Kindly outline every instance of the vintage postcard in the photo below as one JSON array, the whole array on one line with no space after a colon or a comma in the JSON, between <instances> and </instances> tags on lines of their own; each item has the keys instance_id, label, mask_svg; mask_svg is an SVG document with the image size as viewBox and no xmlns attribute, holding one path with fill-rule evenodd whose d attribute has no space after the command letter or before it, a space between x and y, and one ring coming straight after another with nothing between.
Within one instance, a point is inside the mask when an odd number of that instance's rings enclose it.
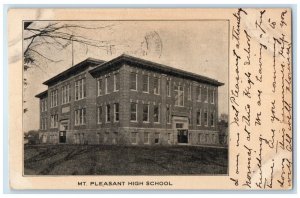
<instances>
[{"instance_id":1,"label":"vintage postcard","mask_svg":"<svg viewBox=\"0 0 300 198\"><path fill-rule=\"evenodd\" d=\"M292 80L292 8L280 8L182 9L10 9L8 15L9 59L9 148L10 188L15 189L95 189L103 190L124 189L184 189L203 190L208 189L251 190L289 190L293 189Z\"/></svg>"}]
</instances>

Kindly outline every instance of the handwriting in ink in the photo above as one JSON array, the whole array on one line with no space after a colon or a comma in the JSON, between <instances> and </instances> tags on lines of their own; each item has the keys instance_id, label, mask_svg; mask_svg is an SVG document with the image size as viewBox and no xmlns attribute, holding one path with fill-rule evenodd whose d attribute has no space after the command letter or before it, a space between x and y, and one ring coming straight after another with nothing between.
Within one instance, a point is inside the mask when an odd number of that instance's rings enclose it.
<instances>
[{"instance_id":1,"label":"handwriting in ink","mask_svg":"<svg viewBox=\"0 0 300 198\"><path fill-rule=\"evenodd\" d=\"M262 91L261 90L257 90L258 92L258 98L257 105L260 106L261 106L261 97Z\"/></svg>"},{"instance_id":2,"label":"handwriting in ink","mask_svg":"<svg viewBox=\"0 0 300 198\"><path fill-rule=\"evenodd\" d=\"M276 115L275 116L276 112L275 100L274 100L270 103L272 104L271 111L272 115L271 116L271 120L272 124L275 120L278 121L279 121L279 119Z\"/></svg>"},{"instance_id":3,"label":"handwriting in ink","mask_svg":"<svg viewBox=\"0 0 300 198\"><path fill-rule=\"evenodd\" d=\"M262 24L263 18L262 20L264 13L265 15L266 10L262 10L264 11L260 11L260 18L258 23L256 19L256 23L255 21L256 28L259 27L259 29L264 33L260 34L260 38L262 38L262 35L266 33L266 31L262 28Z\"/></svg>"},{"instance_id":4,"label":"handwriting in ink","mask_svg":"<svg viewBox=\"0 0 300 198\"><path fill-rule=\"evenodd\" d=\"M288 184L286 185L291 186L291 172L292 174L291 167L292 163L289 159L285 158L283 158L281 164L281 174L280 179L277 180L277 182L281 185L279 186L284 187L286 179L285 175L287 175L287 180ZM287 171L286 173L285 167L287 167Z\"/></svg>"},{"instance_id":5,"label":"handwriting in ink","mask_svg":"<svg viewBox=\"0 0 300 198\"><path fill-rule=\"evenodd\" d=\"M273 86L272 92L275 93L276 89L276 43L279 44L281 44L279 40L277 38L273 37L274 42L273 47L273 77L272 88Z\"/></svg>"},{"instance_id":6,"label":"handwriting in ink","mask_svg":"<svg viewBox=\"0 0 300 198\"><path fill-rule=\"evenodd\" d=\"M240 28L241 18L242 20L241 14L243 14L247 15L247 12L241 8L239 8L236 14L235 12L233 15L236 18L237 22L237 27L233 26L232 31L232 39L235 39L237 41L236 46L237 49L239 49L240 43Z\"/></svg>"},{"instance_id":7,"label":"handwriting in ink","mask_svg":"<svg viewBox=\"0 0 300 198\"><path fill-rule=\"evenodd\" d=\"M249 72L245 73L246 78L247 76L247 85L243 92L243 95L248 96L246 97L251 98L251 92L250 92L252 87L254 84L254 83L251 79L251 74L252 73Z\"/></svg>"},{"instance_id":8,"label":"handwriting in ink","mask_svg":"<svg viewBox=\"0 0 300 198\"><path fill-rule=\"evenodd\" d=\"M278 53L284 58L285 58L284 53L285 47L286 49L286 44L288 44L288 41L285 40L285 34L281 34L283 35L279 38L281 46L280 45L280 49Z\"/></svg>"},{"instance_id":9,"label":"handwriting in ink","mask_svg":"<svg viewBox=\"0 0 300 198\"><path fill-rule=\"evenodd\" d=\"M260 111L259 114L258 112L255 120L255 127L257 125L261 125L261 118L260 118L262 114Z\"/></svg>"},{"instance_id":10,"label":"handwriting in ink","mask_svg":"<svg viewBox=\"0 0 300 198\"><path fill-rule=\"evenodd\" d=\"M243 186L247 186L247 187L251 188L252 176L251 177L252 173L251 165L252 157L252 149L248 148L245 144L244 147L245 149L246 147L248 157L247 160L248 161L247 166L247 174L245 184L244 182Z\"/></svg>"},{"instance_id":11,"label":"handwriting in ink","mask_svg":"<svg viewBox=\"0 0 300 198\"><path fill-rule=\"evenodd\" d=\"M251 40L251 37L245 29L244 31L247 41L247 48L244 48L244 50L247 54L246 59L247 59L244 63L244 65L250 65L251 51L251 42L250 44Z\"/></svg>"},{"instance_id":12,"label":"handwriting in ink","mask_svg":"<svg viewBox=\"0 0 300 198\"><path fill-rule=\"evenodd\" d=\"M266 177L265 179L264 188L266 188L266 186L270 188L274 187L273 186L274 172L274 165L275 167L274 159L272 159L272 164L270 168L271 170L270 177L270 181L269 183Z\"/></svg>"},{"instance_id":13,"label":"handwriting in ink","mask_svg":"<svg viewBox=\"0 0 300 198\"><path fill-rule=\"evenodd\" d=\"M267 47L261 43L260 43L259 58L259 64L258 75L256 75L256 80L260 82L262 82L262 64L263 66L262 57L262 49L268 50L267 49Z\"/></svg>"},{"instance_id":14,"label":"handwriting in ink","mask_svg":"<svg viewBox=\"0 0 300 198\"><path fill-rule=\"evenodd\" d=\"M239 59L241 59L241 57L237 54L235 50L233 50L233 53L235 57L235 87L234 85L235 90L231 90L231 94L235 97L239 97L239 83L240 79L239 72Z\"/></svg>"},{"instance_id":15,"label":"handwriting in ink","mask_svg":"<svg viewBox=\"0 0 300 198\"><path fill-rule=\"evenodd\" d=\"M290 94L292 90L291 91L292 81L291 66L291 57L290 59L291 51L291 44L290 42L286 50L287 60L287 72L288 70L286 81L286 92L287 90Z\"/></svg>"},{"instance_id":16,"label":"handwriting in ink","mask_svg":"<svg viewBox=\"0 0 300 198\"><path fill-rule=\"evenodd\" d=\"M269 21L269 26L273 29L277 28L276 27L276 22L275 21L271 21L271 18L269 18L268 23Z\"/></svg>"},{"instance_id":17,"label":"handwriting in ink","mask_svg":"<svg viewBox=\"0 0 300 198\"><path fill-rule=\"evenodd\" d=\"M287 26L287 25L285 21L285 15L287 12L287 10L286 10L282 12L281 15L281 19L280 23L281 29L283 26Z\"/></svg>"}]
</instances>

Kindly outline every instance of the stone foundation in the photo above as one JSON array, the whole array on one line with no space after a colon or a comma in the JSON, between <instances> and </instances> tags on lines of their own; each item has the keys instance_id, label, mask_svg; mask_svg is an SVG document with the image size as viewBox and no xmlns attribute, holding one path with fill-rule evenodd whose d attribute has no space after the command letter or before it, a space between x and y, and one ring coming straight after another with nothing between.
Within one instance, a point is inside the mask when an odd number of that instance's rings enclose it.
<instances>
[{"instance_id":1,"label":"stone foundation","mask_svg":"<svg viewBox=\"0 0 300 198\"><path fill-rule=\"evenodd\" d=\"M66 144L90 144L113 145L115 144L120 145L178 145L177 136L177 130L171 129L144 128L126 127L122 128L118 127L114 128L103 128L96 130L70 130L66 132ZM188 143L185 145L219 145L219 131L197 130L188 130ZM54 132L40 132L39 139L42 144L59 144L59 131Z\"/></svg>"}]
</instances>

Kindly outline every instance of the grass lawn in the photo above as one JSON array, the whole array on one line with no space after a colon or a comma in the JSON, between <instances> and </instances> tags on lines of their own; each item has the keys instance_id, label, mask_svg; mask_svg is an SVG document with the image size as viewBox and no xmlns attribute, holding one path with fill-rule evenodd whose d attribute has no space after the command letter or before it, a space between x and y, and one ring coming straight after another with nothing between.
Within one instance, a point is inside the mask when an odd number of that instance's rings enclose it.
<instances>
[{"instance_id":1,"label":"grass lawn","mask_svg":"<svg viewBox=\"0 0 300 198\"><path fill-rule=\"evenodd\" d=\"M24 155L24 171L25 175L173 175L196 174L202 175L227 174L228 160L227 149L215 148L209 148L190 146L142 146L119 146L97 145L40 145L32 146L26 145Z\"/></svg>"}]
</instances>

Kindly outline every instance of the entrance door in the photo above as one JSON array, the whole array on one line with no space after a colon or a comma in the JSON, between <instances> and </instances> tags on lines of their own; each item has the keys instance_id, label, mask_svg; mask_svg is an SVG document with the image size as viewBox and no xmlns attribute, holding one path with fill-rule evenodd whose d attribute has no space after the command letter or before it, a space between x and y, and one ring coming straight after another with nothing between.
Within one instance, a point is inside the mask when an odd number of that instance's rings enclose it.
<instances>
[{"instance_id":1,"label":"entrance door","mask_svg":"<svg viewBox=\"0 0 300 198\"><path fill-rule=\"evenodd\" d=\"M188 143L188 130L186 129L178 129L178 143Z\"/></svg>"},{"instance_id":2,"label":"entrance door","mask_svg":"<svg viewBox=\"0 0 300 198\"><path fill-rule=\"evenodd\" d=\"M62 120L60 123L59 139L59 143L66 143L66 132L68 129L68 122L69 124L68 120Z\"/></svg>"},{"instance_id":3,"label":"entrance door","mask_svg":"<svg viewBox=\"0 0 300 198\"><path fill-rule=\"evenodd\" d=\"M59 143L66 143L66 131L60 131L59 134L60 132L59 137Z\"/></svg>"}]
</instances>

